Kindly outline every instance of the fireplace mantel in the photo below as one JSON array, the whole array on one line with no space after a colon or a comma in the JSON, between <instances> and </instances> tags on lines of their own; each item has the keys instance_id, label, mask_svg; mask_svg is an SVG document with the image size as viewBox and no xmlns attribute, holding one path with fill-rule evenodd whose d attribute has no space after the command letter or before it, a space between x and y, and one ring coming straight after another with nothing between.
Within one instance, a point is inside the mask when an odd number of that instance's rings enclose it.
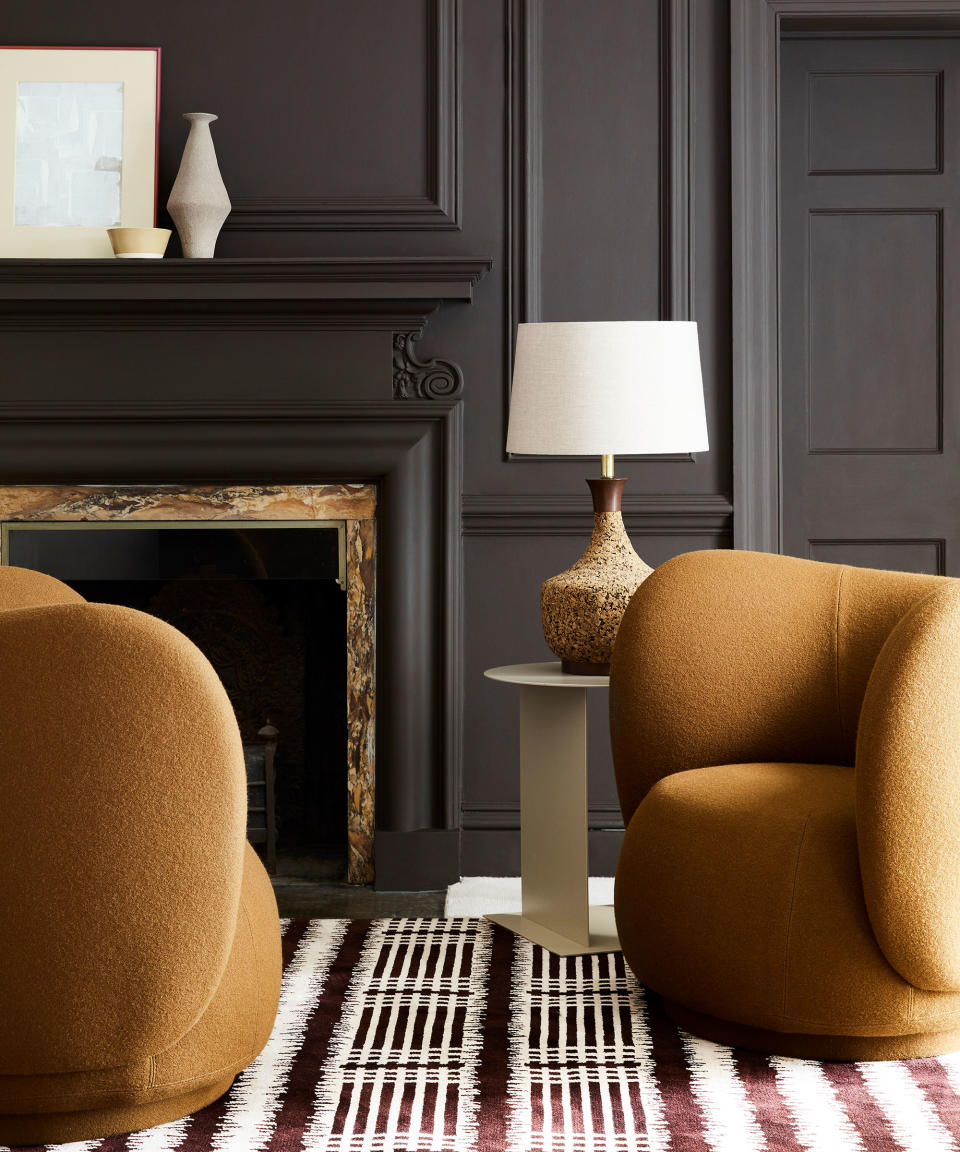
<instances>
[{"instance_id":1,"label":"fireplace mantel","mask_svg":"<svg viewBox=\"0 0 960 1152\"><path fill-rule=\"evenodd\" d=\"M420 358L414 346L429 316L442 305L465 306L491 262L486 258L409 258L236 259L139 261L0 261L0 326L7 351L6 389L0 389L0 483L7 485L271 485L349 483L375 484L378 494L376 883L387 889L439 888L459 877L462 628L461 617L462 372L453 360ZM288 341L284 331L307 333ZM150 333L134 343L130 332Z\"/></svg>"},{"instance_id":2,"label":"fireplace mantel","mask_svg":"<svg viewBox=\"0 0 960 1152\"><path fill-rule=\"evenodd\" d=\"M377 886L389 889L438 889L459 878L459 837L462 665L460 516L461 498L462 400L441 398L244 405L169 405L139 401L126 406L85 403L42 406L0 404L0 484L33 487L49 485L268 485L375 483L377 487L377 764L375 849Z\"/></svg>"},{"instance_id":3,"label":"fireplace mantel","mask_svg":"<svg viewBox=\"0 0 960 1152\"><path fill-rule=\"evenodd\" d=\"M319 258L231 258L203 260L0 260L0 329L139 328L230 327L370 329L405 331L421 329L429 315L444 303L470 303L474 286L492 266L487 257L327 257Z\"/></svg>"}]
</instances>

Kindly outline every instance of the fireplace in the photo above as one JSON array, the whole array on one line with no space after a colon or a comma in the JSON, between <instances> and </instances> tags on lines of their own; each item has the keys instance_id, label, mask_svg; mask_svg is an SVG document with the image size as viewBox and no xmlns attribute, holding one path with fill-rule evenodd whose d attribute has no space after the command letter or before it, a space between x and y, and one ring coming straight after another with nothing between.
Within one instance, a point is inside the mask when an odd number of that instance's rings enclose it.
<instances>
[{"instance_id":1,"label":"fireplace","mask_svg":"<svg viewBox=\"0 0 960 1152\"><path fill-rule=\"evenodd\" d=\"M373 773L375 565L373 531L376 494L372 486L315 485L292 488L49 487L4 489L0 495L5 514L0 533L0 562L41 570L66 582L89 600L122 604L158 616L184 632L210 659L232 700L250 766L263 763L263 730L276 729L275 779L267 823L266 782L254 784L253 836L269 859L278 856L280 873L305 866L361 884L373 880Z\"/></svg>"},{"instance_id":2,"label":"fireplace","mask_svg":"<svg viewBox=\"0 0 960 1152\"><path fill-rule=\"evenodd\" d=\"M464 374L455 362L417 352L426 321L439 309L461 310L492 262L486 257L380 257L364 256L142 261L0 261L0 317L8 386L0 398L0 521L168 518L167 497L176 492L182 518L231 519L232 493L247 492L249 515L262 519L342 519L356 524L346 535L348 653L358 653L354 674L347 672L348 828L352 871L387 889L439 889L459 877L462 708L461 500ZM366 566L373 581L374 518L311 505L316 490L335 486L349 499L359 486L376 494L376 635L373 631L373 603L348 576Z\"/></svg>"}]
</instances>

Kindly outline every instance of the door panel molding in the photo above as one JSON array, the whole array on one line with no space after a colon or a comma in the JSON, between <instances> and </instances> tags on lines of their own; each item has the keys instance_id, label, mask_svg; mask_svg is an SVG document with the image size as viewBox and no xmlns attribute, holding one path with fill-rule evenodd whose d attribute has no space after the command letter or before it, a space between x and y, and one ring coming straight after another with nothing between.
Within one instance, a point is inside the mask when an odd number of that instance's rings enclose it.
<instances>
[{"instance_id":1,"label":"door panel molding","mask_svg":"<svg viewBox=\"0 0 960 1152\"><path fill-rule=\"evenodd\" d=\"M804 383L806 398L807 435L807 453L812 456L829 455L856 456L879 455L938 455L943 453L944 357L943 209L939 208L867 207L817 208L809 210L807 218L807 271L805 292L807 313ZM868 219L887 219L893 221L928 218L932 220L931 250L921 252L920 236L911 249L911 257L918 261L924 254L931 261L926 271L930 283L924 284L933 294L933 358L928 370L930 424L927 444L898 445L891 442L873 446L848 444L818 445L815 415L817 405L815 383L817 315L815 281L819 270L814 252L816 226L819 220L845 218L854 221ZM821 246L834 256L843 249L842 237L835 236L833 245L826 241ZM912 359L915 371L922 351L914 347ZM914 334L902 328L898 333L899 338L908 341ZM901 282L907 282L909 270L903 266L899 270ZM871 302L874 313L883 294L876 293ZM879 315L880 323L893 324L892 315ZM840 327L851 318L838 309ZM850 335L854 325L847 323L848 341L855 344L856 338ZM874 274L878 282L888 269L875 269ZM900 411L901 422L910 414ZM913 284L918 296L920 284Z\"/></svg>"},{"instance_id":2,"label":"door panel molding","mask_svg":"<svg viewBox=\"0 0 960 1152\"><path fill-rule=\"evenodd\" d=\"M939 70L915 69L849 69L845 70L821 70L809 73L807 93L807 113L810 126L807 143L807 175L874 175L941 174L943 170L943 72ZM927 140L931 153L928 164L924 165L917 159L897 161L895 157L888 155L880 162L852 164L839 159L832 163L816 164L817 139L816 135L817 105L815 88L830 80L837 81L861 80L868 81L929 80L929 92L924 94L932 101L933 116L918 120L907 138L896 143L907 149L920 145L927 125L932 124L932 139ZM851 146L858 144L862 147L865 127L869 133L870 124L848 125L847 138L838 150L845 155ZM904 95L891 92L889 97L902 100ZM874 146L882 149L884 141L874 140ZM828 120L831 111L825 109Z\"/></svg>"},{"instance_id":3,"label":"door panel molding","mask_svg":"<svg viewBox=\"0 0 960 1152\"><path fill-rule=\"evenodd\" d=\"M844 29L856 32L856 21L909 20L916 29L926 20L955 20L960 28L960 0L924 0L920 14L911 0L731 0L732 331L734 547L775 552L782 551L782 494L779 431L780 426L779 247L778 227L779 43L792 27L801 27L806 36L840 21Z\"/></svg>"}]
</instances>

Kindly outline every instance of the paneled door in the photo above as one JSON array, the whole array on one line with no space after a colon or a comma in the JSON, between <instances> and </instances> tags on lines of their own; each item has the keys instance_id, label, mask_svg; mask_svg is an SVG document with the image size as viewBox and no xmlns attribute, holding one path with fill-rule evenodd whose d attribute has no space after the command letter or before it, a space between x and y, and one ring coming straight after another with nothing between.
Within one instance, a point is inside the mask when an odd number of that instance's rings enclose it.
<instances>
[{"instance_id":1,"label":"paneled door","mask_svg":"<svg viewBox=\"0 0 960 1152\"><path fill-rule=\"evenodd\" d=\"M950 36L852 36L789 38L782 43L780 116L781 436L783 551L793 555L866 566L960 575L960 233L960 39Z\"/></svg>"}]
</instances>

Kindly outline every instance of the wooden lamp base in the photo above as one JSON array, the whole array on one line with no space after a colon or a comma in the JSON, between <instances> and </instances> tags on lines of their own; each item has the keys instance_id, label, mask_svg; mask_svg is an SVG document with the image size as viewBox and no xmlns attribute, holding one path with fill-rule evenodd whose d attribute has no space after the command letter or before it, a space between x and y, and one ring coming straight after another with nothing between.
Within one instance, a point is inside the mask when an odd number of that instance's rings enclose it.
<instances>
[{"instance_id":1,"label":"wooden lamp base","mask_svg":"<svg viewBox=\"0 0 960 1152\"><path fill-rule=\"evenodd\" d=\"M606 675L616 636L624 612L637 587L653 571L635 552L623 524L620 499L626 480L604 477L587 480L593 498L594 524L592 536L582 555L569 569L545 581L541 589L541 611L544 636L549 648L560 660L563 672L581 675Z\"/></svg>"}]
</instances>

